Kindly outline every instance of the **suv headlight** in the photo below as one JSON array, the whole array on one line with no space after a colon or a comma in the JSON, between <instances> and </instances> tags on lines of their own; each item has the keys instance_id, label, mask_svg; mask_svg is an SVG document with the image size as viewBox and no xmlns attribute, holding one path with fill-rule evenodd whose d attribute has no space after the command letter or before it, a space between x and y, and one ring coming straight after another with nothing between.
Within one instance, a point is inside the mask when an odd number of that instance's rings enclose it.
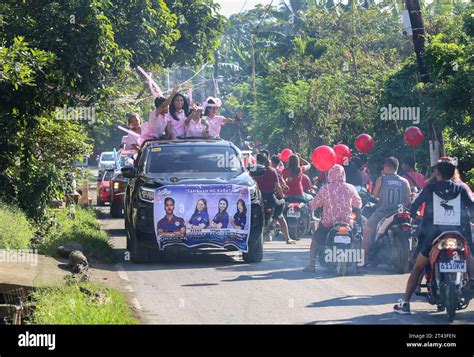
<instances>
[{"instance_id":1,"label":"suv headlight","mask_svg":"<svg viewBox=\"0 0 474 357\"><path fill-rule=\"evenodd\" d=\"M142 201L151 202L153 203L154 202L154 198L155 190L147 188L143 188L142 186L139 191L139 197Z\"/></svg>"}]
</instances>

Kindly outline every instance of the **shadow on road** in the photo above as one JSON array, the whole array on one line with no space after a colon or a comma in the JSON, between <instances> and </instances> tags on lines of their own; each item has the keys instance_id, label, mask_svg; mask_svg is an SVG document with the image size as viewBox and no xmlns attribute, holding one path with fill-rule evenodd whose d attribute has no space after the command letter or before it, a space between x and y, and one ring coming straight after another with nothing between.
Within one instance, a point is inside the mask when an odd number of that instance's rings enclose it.
<instances>
[{"instance_id":1,"label":"shadow on road","mask_svg":"<svg viewBox=\"0 0 474 357\"><path fill-rule=\"evenodd\" d=\"M313 308L325 307L344 306L366 306L381 305L395 303L402 295L401 291L400 293L395 293L376 295L348 295L320 301L314 302L306 307ZM411 301L425 301L420 297L414 297Z\"/></svg>"}]
</instances>

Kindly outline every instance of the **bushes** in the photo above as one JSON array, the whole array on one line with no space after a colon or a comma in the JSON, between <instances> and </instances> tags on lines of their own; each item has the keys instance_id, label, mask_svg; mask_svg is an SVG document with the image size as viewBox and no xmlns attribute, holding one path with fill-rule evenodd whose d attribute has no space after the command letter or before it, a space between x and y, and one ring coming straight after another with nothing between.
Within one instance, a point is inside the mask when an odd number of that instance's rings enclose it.
<instances>
[{"instance_id":1,"label":"bushes","mask_svg":"<svg viewBox=\"0 0 474 357\"><path fill-rule=\"evenodd\" d=\"M5 249L28 249L30 241L34 234L34 233L24 213L18 209L0 202L0 248Z\"/></svg>"},{"instance_id":2,"label":"bushes","mask_svg":"<svg viewBox=\"0 0 474 357\"><path fill-rule=\"evenodd\" d=\"M42 243L39 247L40 252L52 256L57 256L57 248L62 245L68 242L73 241L80 243L84 246L85 254L88 258L94 258L110 262L114 260L114 255L112 247L110 246L108 237L105 232L100 230L100 227L96 219L95 211L88 209L84 209L76 207L74 216L76 217L71 219L68 209L55 211L56 217L56 226L51 228L47 233Z\"/></svg>"}]
</instances>

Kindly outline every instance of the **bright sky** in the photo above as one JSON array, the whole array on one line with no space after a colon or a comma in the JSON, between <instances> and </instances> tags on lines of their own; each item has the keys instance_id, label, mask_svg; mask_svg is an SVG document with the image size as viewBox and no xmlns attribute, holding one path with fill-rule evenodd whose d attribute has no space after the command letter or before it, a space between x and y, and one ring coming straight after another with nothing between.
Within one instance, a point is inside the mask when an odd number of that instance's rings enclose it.
<instances>
[{"instance_id":1,"label":"bright sky","mask_svg":"<svg viewBox=\"0 0 474 357\"><path fill-rule=\"evenodd\" d=\"M216 0L216 2L220 4L221 8L220 13L227 17L231 15L239 12L243 6L243 11L252 9L258 4L267 5L271 3L271 0ZM274 0L272 4L276 5L281 1L279 0Z\"/></svg>"}]
</instances>

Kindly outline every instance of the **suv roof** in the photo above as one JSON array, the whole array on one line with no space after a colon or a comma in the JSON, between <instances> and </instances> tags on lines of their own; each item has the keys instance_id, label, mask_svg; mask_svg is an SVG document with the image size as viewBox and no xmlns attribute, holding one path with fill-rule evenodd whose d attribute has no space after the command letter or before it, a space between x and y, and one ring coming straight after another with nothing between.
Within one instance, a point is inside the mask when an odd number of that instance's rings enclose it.
<instances>
[{"instance_id":1,"label":"suv roof","mask_svg":"<svg viewBox=\"0 0 474 357\"><path fill-rule=\"evenodd\" d=\"M219 139L190 139L172 140L168 140L150 140L145 142L142 147L143 149L147 147L155 147L161 145L166 145L170 144L177 145L185 145L191 143L194 145L204 144L208 145L223 146L235 146L230 142L225 140Z\"/></svg>"}]
</instances>

